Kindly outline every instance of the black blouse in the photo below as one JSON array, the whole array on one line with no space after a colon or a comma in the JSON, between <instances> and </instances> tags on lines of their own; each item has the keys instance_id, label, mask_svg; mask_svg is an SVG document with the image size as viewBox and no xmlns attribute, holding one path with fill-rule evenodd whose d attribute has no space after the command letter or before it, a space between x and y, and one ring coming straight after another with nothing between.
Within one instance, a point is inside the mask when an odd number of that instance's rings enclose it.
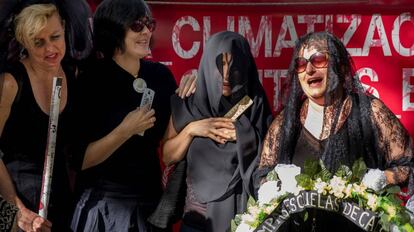
<instances>
[{"instance_id":1,"label":"black blouse","mask_svg":"<svg viewBox=\"0 0 414 232\"><path fill-rule=\"evenodd\" d=\"M145 80L148 87L155 91L155 95L152 107L155 111L156 122L154 127L147 130L144 136L134 135L117 149L107 160L96 166L87 169L82 172L79 179L85 187L95 187L107 191L105 183L113 183L120 185L146 199L151 199L160 195L161 191L161 171L157 149L167 127L171 111L169 98L174 93L177 86L171 72L163 64L142 60L139 72L139 77ZM76 99L78 124L77 128L75 148L76 152L75 161L78 168L81 166L87 145L104 137L120 124L126 115L131 111L139 107L142 95L134 90L132 83L135 78L115 63L112 59L98 61L90 68L80 75L77 85L78 94Z\"/></svg>"}]
</instances>

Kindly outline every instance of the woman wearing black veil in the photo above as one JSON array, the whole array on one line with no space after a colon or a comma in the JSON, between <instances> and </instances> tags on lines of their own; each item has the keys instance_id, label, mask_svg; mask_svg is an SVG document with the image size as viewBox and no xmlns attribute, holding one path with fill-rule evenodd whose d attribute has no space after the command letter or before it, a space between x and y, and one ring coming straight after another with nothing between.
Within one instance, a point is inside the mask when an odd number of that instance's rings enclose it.
<instances>
[{"instance_id":1,"label":"woman wearing black veil","mask_svg":"<svg viewBox=\"0 0 414 232\"><path fill-rule=\"evenodd\" d=\"M164 162L169 166L181 160L187 161L187 193L184 210L183 222L181 231L226 231L230 226L230 222L236 213L240 213L245 210L248 197L253 193L250 180L252 169L257 161L257 155L271 118L271 114L265 94L258 77L256 66L247 40L237 33L225 31L216 34L211 37L206 46L199 67L195 94L184 100L175 94L172 98L172 115L167 133L167 139L163 147ZM245 96L249 96L254 103L235 121L223 116Z\"/></svg>"},{"instance_id":2,"label":"woman wearing black veil","mask_svg":"<svg viewBox=\"0 0 414 232\"><path fill-rule=\"evenodd\" d=\"M306 159L321 159L327 168L333 173L342 164L351 166L356 159L362 157L368 168L381 170L369 185L373 189L382 187L386 184L408 184L410 192L413 188L413 146L412 139L396 117L379 99L365 93L358 78L355 74L353 63L351 58L345 47L339 39L327 32L314 32L300 38L295 47L292 61L289 68L288 87L284 93L284 103L282 112L275 118L265 138L259 166L256 184L278 163L292 163L302 167ZM359 230L353 224L340 216L314 210L305 224L299 217L294 219L295 223L291 223L290 231L332 231L352 231Z\"/></svg>"},{"instance_id":3,"label":"woman wearing black veil","mask_svg":"<svg viewBox=\"0 0 414 232\"><path fill-rule=\"evenodd\" d=\"M25 231L49 231L51 226L49 222L33 212L38 212L42 182L42 177L48 134L50 100L52 89L53 77L58 76L62 78L61 100L59 115L59 123L56 142L54 168L48 212L48 218L53 224L53 231L69 231L69 219L71 212L71 193L67 168L67 154L65 148L69 141L71 124L73 83L76 73L76 65L77 61L87 56L91 48L89 21L90 14L88 4L82 0L29 0L15 1L5 0L0 2L0 148L4 152L4 156L0 163L0 191L5 199L15 204L19 209L17 225Z\"/></svg>"}]
</instances>

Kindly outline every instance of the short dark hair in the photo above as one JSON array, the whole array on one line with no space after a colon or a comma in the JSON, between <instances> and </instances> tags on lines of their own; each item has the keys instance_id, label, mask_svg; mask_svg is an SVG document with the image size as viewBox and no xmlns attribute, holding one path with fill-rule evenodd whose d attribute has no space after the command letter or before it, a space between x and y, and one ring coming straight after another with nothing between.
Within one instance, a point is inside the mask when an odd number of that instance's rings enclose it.
<instances>
[{"instance_id":1,"label":"short dark hair","mask_svg":"<svg viewBox=\"0 0 414 232\"><path fill-rule=\"evenodd\" d=\"M135 21L146 16L151 18L151 12L144 0L105 0L97 7L93 21L95 49L99 52L102 52L105 57L113 57L116 49L124 50L124 41L127 30Z\"/></svg>"}]
</instances>

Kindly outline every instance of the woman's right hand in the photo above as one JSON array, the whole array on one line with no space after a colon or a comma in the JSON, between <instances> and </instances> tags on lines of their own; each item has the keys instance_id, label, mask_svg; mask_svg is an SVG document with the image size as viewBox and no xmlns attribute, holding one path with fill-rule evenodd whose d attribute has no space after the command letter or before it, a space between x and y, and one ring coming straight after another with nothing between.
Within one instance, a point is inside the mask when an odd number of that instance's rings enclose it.
<instances>
[{"instance_id":1,"label":"woman's right hand","mask_svg":"<svg viewBox=\"0 0 414 232\"><path fill-rule=\"evenodd\" d=\"M133 136L134 135L142 133L146 130L153 127L156 121L154 109L149 109L148 106L142 106L144 107L139 107L136 109L128 113L128 114L124 119L120 125L125 134L129 137Z\"/></svg>"},{"instance_id":2,"label":"woman's right hand","mask_svg":"<svg viewBox=\"0 0 414 232\"><path fill-rule=\"evenodd\" d=\"M32 232L47 232L51 231L51 229L52 223L33 212L23 206L22 205L19 209L17 216L17 223L19 228L25 231Z\"/></svg>"},{"instance_id":3,"label":"woman's right hand","mask_svg":"<svg viewBox=\"0 0 414 232\"><path fill-rule=\"evenodd\" d=\"M231 139L231 135L223 131L223 129L235 130L234 124L232 119L221 117L215 118L209 118L192 122L189 125L188 129L191 136L196 137L196 136L201 137L207 137L219 143L225 144L227 141Z\"/></svg>"}]
</instances>

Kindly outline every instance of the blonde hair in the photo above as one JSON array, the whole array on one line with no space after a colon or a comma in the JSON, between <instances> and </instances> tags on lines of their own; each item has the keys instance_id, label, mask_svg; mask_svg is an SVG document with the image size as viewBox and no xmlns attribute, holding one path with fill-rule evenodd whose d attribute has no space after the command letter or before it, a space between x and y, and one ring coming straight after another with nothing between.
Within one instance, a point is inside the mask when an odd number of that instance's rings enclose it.
<instances>
[{"instance_id":1,"label":"blonde hair","mask_svg":"<svg viewBox=\"0 0 414 232\"><path fill-rule=\"evenodd\" d=\"M37 34L46 27L47 22L49 18L56 14L60 17L57 9L55 5L51 4L34 4L23 9L16 17L14 21L15 25L15 37L17 41L25 47L34 45L34 39Z\"/></svg>"}]
</instances>

